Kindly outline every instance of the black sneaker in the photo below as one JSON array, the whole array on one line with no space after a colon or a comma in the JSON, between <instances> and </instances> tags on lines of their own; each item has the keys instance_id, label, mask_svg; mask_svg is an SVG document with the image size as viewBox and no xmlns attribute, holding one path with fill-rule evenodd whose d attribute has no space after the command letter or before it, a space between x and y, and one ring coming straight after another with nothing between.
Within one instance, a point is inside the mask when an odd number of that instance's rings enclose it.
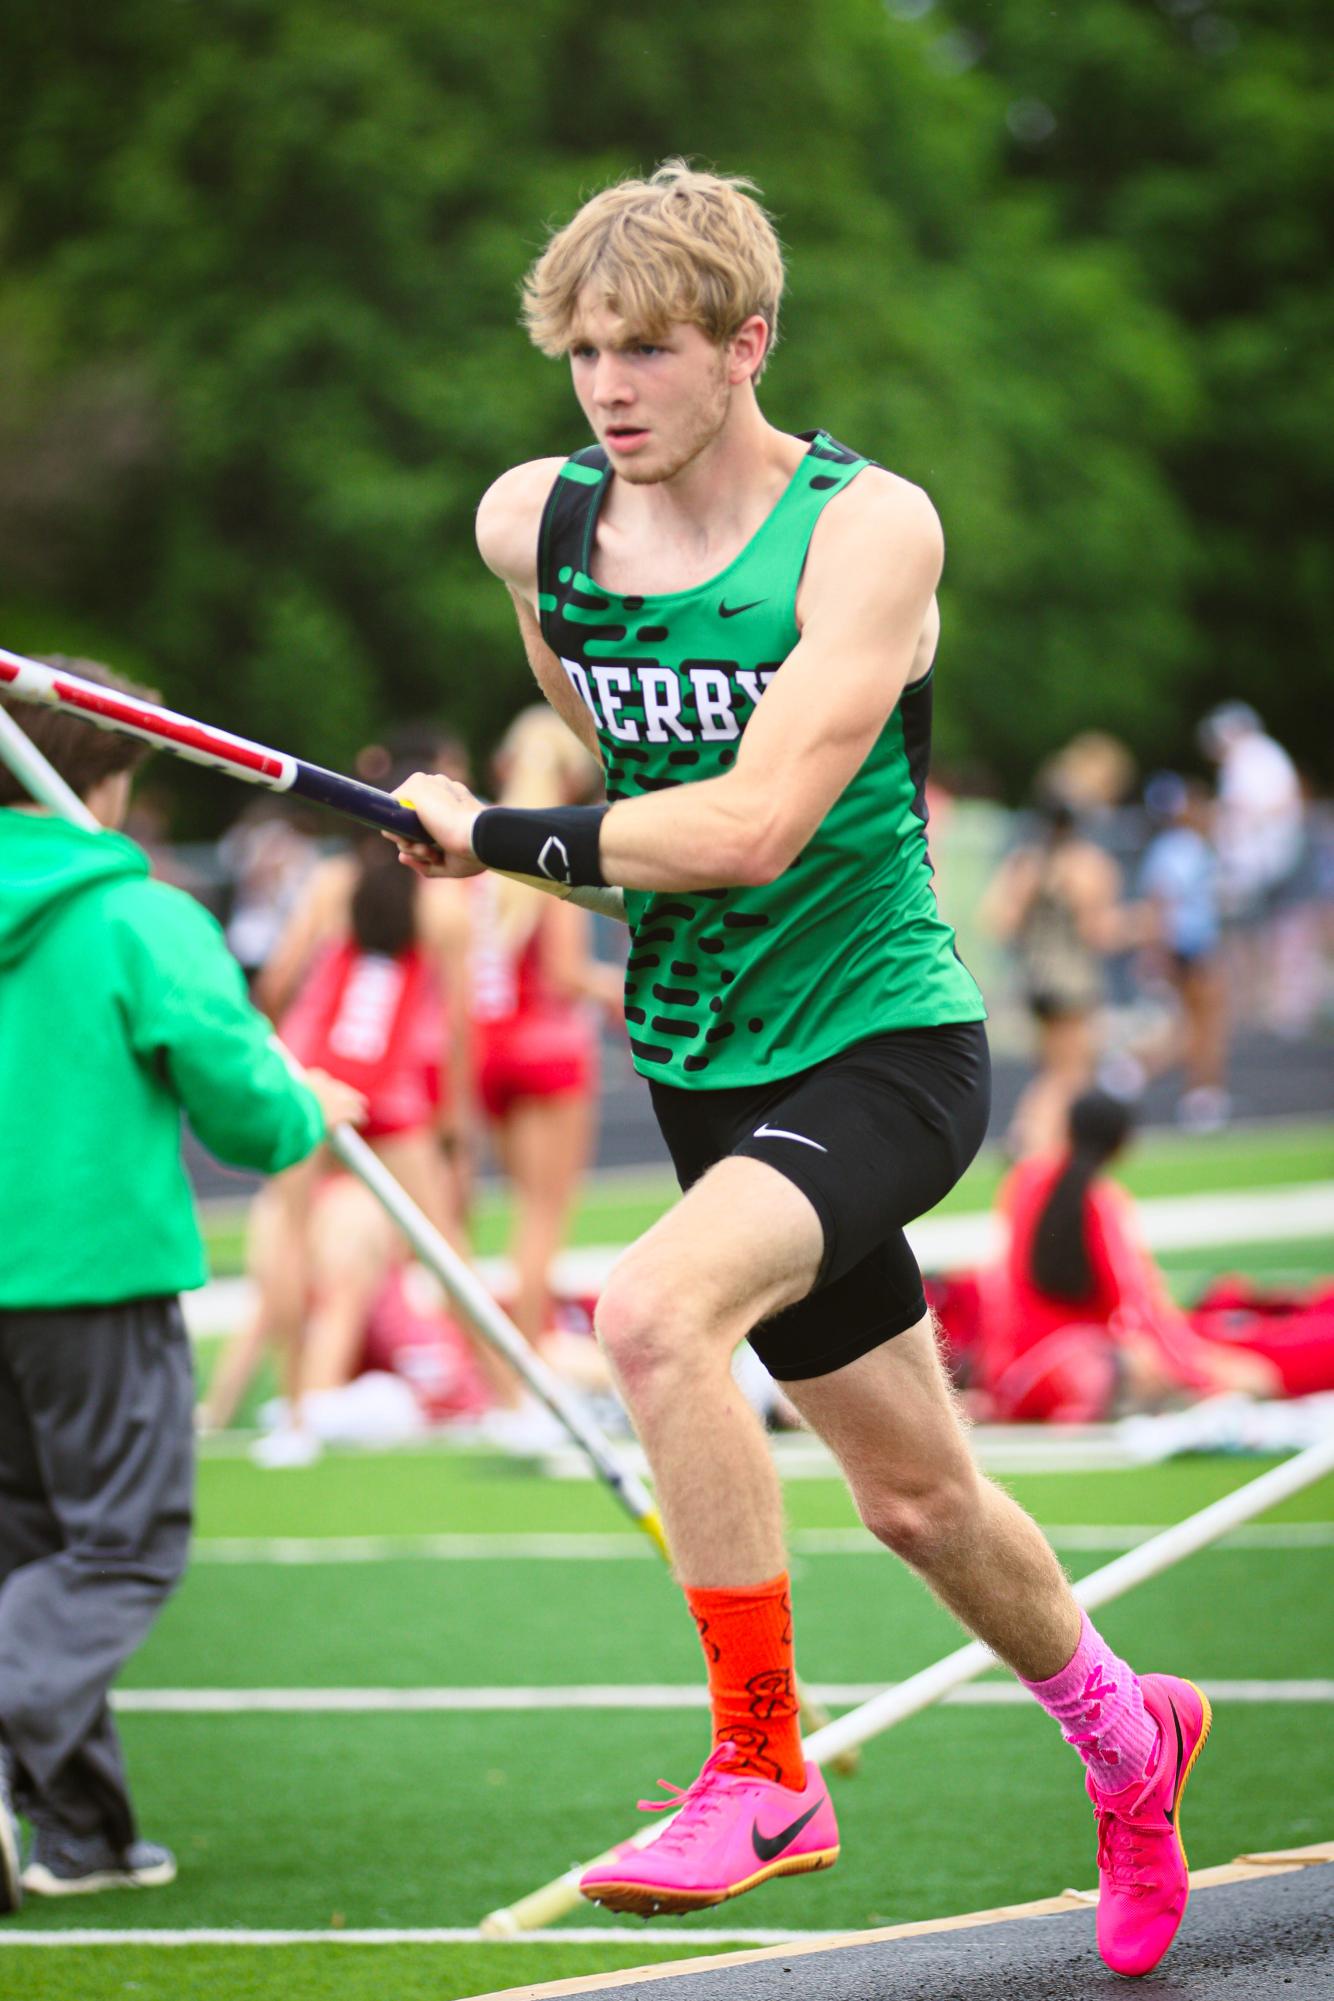
<instances>
[{"instance_id":1,"label":"black sneaker","mask_svg":"<svg viewBox=\"0 0 1334 2001\"><path fill-rule=\"evenodd\" d=\"M175 1856L161 1844L140 1840L119 1851L101 1836L81 1837L39 1826L35 1828L33 1846L21 1879L23 1889L36 1895L59 1896L86 1894L114 1888L161 1886L172 1882L177 1874Z\"/></svg>"},{"instance_id":2,"label":"black sneaker","mask_svg":"<svg viewBox=\"0 0 1334 2001\"><path fill-rule=\"evenodd\" d=\"M12 1913L20 1907L23 1895L20 1871L20 1847L18 1821L13 1802L13 1765L11 1752L0 1742L0 1915Z\"/></svg>"}]
</instances>

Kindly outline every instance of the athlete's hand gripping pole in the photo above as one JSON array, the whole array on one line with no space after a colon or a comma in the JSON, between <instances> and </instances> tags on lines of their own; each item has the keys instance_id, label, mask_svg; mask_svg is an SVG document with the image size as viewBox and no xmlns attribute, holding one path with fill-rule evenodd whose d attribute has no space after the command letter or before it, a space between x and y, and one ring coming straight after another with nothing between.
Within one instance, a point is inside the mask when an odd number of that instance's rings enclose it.
<instances>
[{"instance_id":1,"label":"athlete's hand gripping pole","mask_svg":"<svg viewBox=\"0 0 1334 2001\"><path fill-rule=\"evenodd\" d=\"M1318 1443L1084 1577L1072 1587L1075 1600L1087 1610L1106 1604L1334 1471L1334 1434L1334 1430ZM890 1687L803 1740L803 1754L812 1761L831 1763L838 1753L868 1740L931 1705L998 1664L990 1649L974 1640L906 1680ZM579 1880L586 1870L615 1853L613 1849L578 1865L510 1905L492 1912L479 1922L483 1936L504 1937L549 1924L580 1906ZM629 1837L629 1846L646 1847L659 1836L672 1816L665 1816Z\"/></svg>"},{"instance_id":2,"label":"athlete's hand gripping pole","mask_svg":"<svg viewBox=\"0 0 1334 2001\"><path fill-rule=\"evenodd\" d=\"M68 711L101 728L137 737L158 749L265 789L301 797L360 823L407 840L429 843L430 836L413 810L379 788L178 713L0 648L0 690L33 702ZM623 896L617 889L577 889L540 878L522 877L528 884L623 922L625 917Z\"/></svg>"}]
</instances>

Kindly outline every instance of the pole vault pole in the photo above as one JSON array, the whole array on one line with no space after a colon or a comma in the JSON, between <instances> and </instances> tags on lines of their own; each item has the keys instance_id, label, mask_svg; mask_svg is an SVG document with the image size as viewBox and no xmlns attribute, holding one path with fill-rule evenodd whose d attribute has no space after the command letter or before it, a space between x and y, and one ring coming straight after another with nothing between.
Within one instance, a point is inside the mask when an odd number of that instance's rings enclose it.
<instances>
[{"instance_id":1,"label":"pole vault pole","mask_svg":"<svg viewBox=\"0 0 1334 2001\"><path fill-rule=\"evenodd\" d=\"M74 715L100 728L137 737L158 749L243 782L310 801L360 823L408 840L430 843L430 836L413 809L379 788L139 698L91 682L62 667L52 667L0 647L0 692ZM541 877L513 876L516 880L594 912L625 923L624 897L619 888L576 888Z\"/></svg>"},{"instance_id":2,"label":"pole vault pole","mask_svg":"<svg viewBox=\"0 0 1334 2001\"><path fill-rule=\"evenodd\" d=\"M66 672L0 649L0 692L72 713L97 726L138 737L159 748L272 790L292 792L369 825L415 840L430 838L415 814L388 793ZM578 1398L533 1351L472 1270L389 1173L360 1135L344 1124L328 1135L331 1150L381 1203L468 1321L508 1362L586 1454L595 1472L668 1563L670 1558L659 1515L648 1488L624 1462ZM82 826L97 828L93 816L0 704L0 755L38 800ZM617 889L575 890L537 877L514 878L624 921L624 899ZM804 1723L824 1726L827 1714L797 1687ZM859 1753L851 1748L830 1758L834 1770L855 1772Z\"/></svg>"},{"instance_id":3,"label":"pole vault pole","mask_svg":"<svg viewBox=\"0 0 1334 2001\"><path fill-rule=\"evenodd\" d=\"M1102 1606L1209 1545L1231 1530L1334 1471L1334 1433L1327 1438L1083 1578L1073 1588L1075 1599L1086 1609ZM814 1762L829 1761L878 1735L1000 1663L986 1646L975 1640L814 1732L803 1743L803 1754ZM612 1848L480 1920L483 1936L504 1937L553 1923L580 1904L579 1880L586 1869L611 1857ZM652 1822L618 1846L648 1847L660 1834L671 1815Z\"/></svg>"}]
</instances>

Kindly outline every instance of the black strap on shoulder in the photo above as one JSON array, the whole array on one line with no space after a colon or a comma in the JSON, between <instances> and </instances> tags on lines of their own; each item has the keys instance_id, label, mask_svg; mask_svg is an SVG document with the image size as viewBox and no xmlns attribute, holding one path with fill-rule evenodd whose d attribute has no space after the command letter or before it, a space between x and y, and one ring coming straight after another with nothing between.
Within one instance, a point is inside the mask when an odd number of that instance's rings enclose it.
<instances>
[{"instance_id":1,"label":"black strap on shoulder","mask_svg":"<svg viewBox=\"0 0 1334 2001\"><path fill-rule=\"evenodd\" d=\"M543 636L553 644L554 605L559 589L559 571L565 567L577 571L585 564L591 516L598 507L609 466L608 456L600 446L592 445L572 454L565 466L580 466L600 476L594 481L571 476L564 467L556 476L544 508L539 531L538 570L539 615Z\"/></svg>"},{"instance_id":2,"label":"black strap on shoulder","mask_svg":"<svg viewBox=\"0 0 1334 2001\"><path fill-rule=\"evenodd\" d=\"M864 456L843 445L822 430L797 433L810 447L809 457L839 464L874 463L864 460Z\"/></svg>"}]
</instances>

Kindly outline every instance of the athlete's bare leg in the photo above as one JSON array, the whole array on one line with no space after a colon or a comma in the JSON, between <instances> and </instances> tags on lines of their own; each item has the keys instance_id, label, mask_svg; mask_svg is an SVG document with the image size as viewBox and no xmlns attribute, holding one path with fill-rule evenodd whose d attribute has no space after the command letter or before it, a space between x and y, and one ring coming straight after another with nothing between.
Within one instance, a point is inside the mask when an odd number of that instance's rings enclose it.
<instances>
[{"instance_id":1,"label":"athlete's bare leg","mask_svg":"<svg viewBox=\"0 0 1334 2001\"><path fill-rule=\"evenodd\" d=\"M504 1123L504 1164L515 1195L515 1223L509 1247L517 1281L512 1318L532 1347L538 1347L550 1327L549 1269L563 1243L573 1201L588 1158L591 1127L591 1107L587 1093L580 1091L545 1097L519 1098Z\"/></svg>"},{"instance_id":2,"label":"athlete's bare leg","mask_svg":"<svg viewBox=\"0 0 1334 2001\"><path fill-rule=\"evenodd\" d=\"M367 1319L385 1277L401 1253L401 1242L391 1221L371 1195L350 1177L339 1176L322 1193L310 1221L308 1249L312 1300L302 1352L300 1387L302 1396L343 1387L353 1376L364 1344Z\"/></svg>"},{"instance_id":3,"label":"athlete's bare leg","mask_svg":"<svg viewBox=\"0 0 1334 2001\"><path fill-rule=\"evenodd\" d=\"M748 1329L809 1290L822 1257L822 1229L811 1205L791 1183L761 1162L733 1157L718 1165L616 1265L599 1308L599 1330L650 1460L678 1575L690 1585L739 1588L785 1568L779 1490L764 1434L732 1384L729 1357ZM798 1407L839 1458L863 1517L875 1533L919 1572L956 1616L1020 1673L1037 1680L1059 1672L1074 1652L1081 1618L1059 1563L1035 1523L978 1471L938 1356L930 1321L830 1375L785 1386Z\"/></svg>"},{"instance_id":4,"label":"athlete's bare leg","mask_svg":"<svg viewBox=\"0 0 1334 2001\"><path fill-rule=\"evenodd\" d=\"M293 1410L300 1391L301 1354L309 1289L308 1236L309 1218L320 1180L328 1171L328 1155L322 1146L316 1152L275 1178L264 1192L259 1217L258 1254L252 1266L259 1293L259 1307L268 1339L274 1346L283 1392Z\"/></svg>"},{"instance_id":5,"label":"athlete's bare leg","mask_svg":"<svg viewBox=\"0 0 1334 2001\"><path fill-rule=\"evenodd\" d=\"M1220 966L1210 959L1185 967L1178 977L1178 988L1185 1015L1184 1057L1189 1088L1221 1089L1225 1083L1227 1031L1227 993Z\"/></svg>"},{"instance_id":6,"label":"athlete's bare leg","mask_svg":"<svg viewBox=\"0 0 1334 2001\"><path fill-rule=\"evenodd\" d=\"M722 1160L617 1262L599 1302L597 1329L649 1459L677 1574L685 1585L744 1588L785 1569L780 1491L763 1429L732 1381L732 1352L754 1325L809 1292L823 1255L822 1225L805 1196L775 1170L747 1157Z\"/></svg>"},{"instance_id":7,"label":"athlete's bare leg","mask_svg":"<svg viewBox=\"0 0 1334 2001\"><path fill-rule=\"evenodd\" d=\"M1010 1497L980 1474L939 1357L933 1324L929 1318L828 1376L785 1385L790 1398L839 1459L863 1520L876 1536L919 1573L950 1611L1017 1673L1031 1681L1056 1675L1072 1657L1080 1634L1080 1613L1061 1567L1038 1527Z\"/></svg>"},{"instance_id":8,"label":"athlete's bare leg","mask_svg":"<svg viewBox=\"0 0 1334 2001\"><path fill-rule=\"evenodd\" d=\"M467 1229L463 1217L459 1179L450 1162L443 1157L434 1135L425 1128L388 1136L373 1141L374 1150L400 1185L448 1241L464 1258L470 1255ZM474 1331L470 1323L460 1315L457 1323L466 1337L491 1394L502 1407L511 1407L522 1400L522 1386L509 1365Z\"/></svg>"},{"instance_id":9,"label":"athlete's bare leg","mask_svg":"<svg viewBox=\"0 0 1334 2001\"><path fill-rule=\"evenodd\" d=\"M384 1136L372 1141L371 1146L395 1180L448 1241L466 1257L469 1250L457 1174L442 1152L432 1129L422 1128Z\"/></svg>"}]
</instances>

